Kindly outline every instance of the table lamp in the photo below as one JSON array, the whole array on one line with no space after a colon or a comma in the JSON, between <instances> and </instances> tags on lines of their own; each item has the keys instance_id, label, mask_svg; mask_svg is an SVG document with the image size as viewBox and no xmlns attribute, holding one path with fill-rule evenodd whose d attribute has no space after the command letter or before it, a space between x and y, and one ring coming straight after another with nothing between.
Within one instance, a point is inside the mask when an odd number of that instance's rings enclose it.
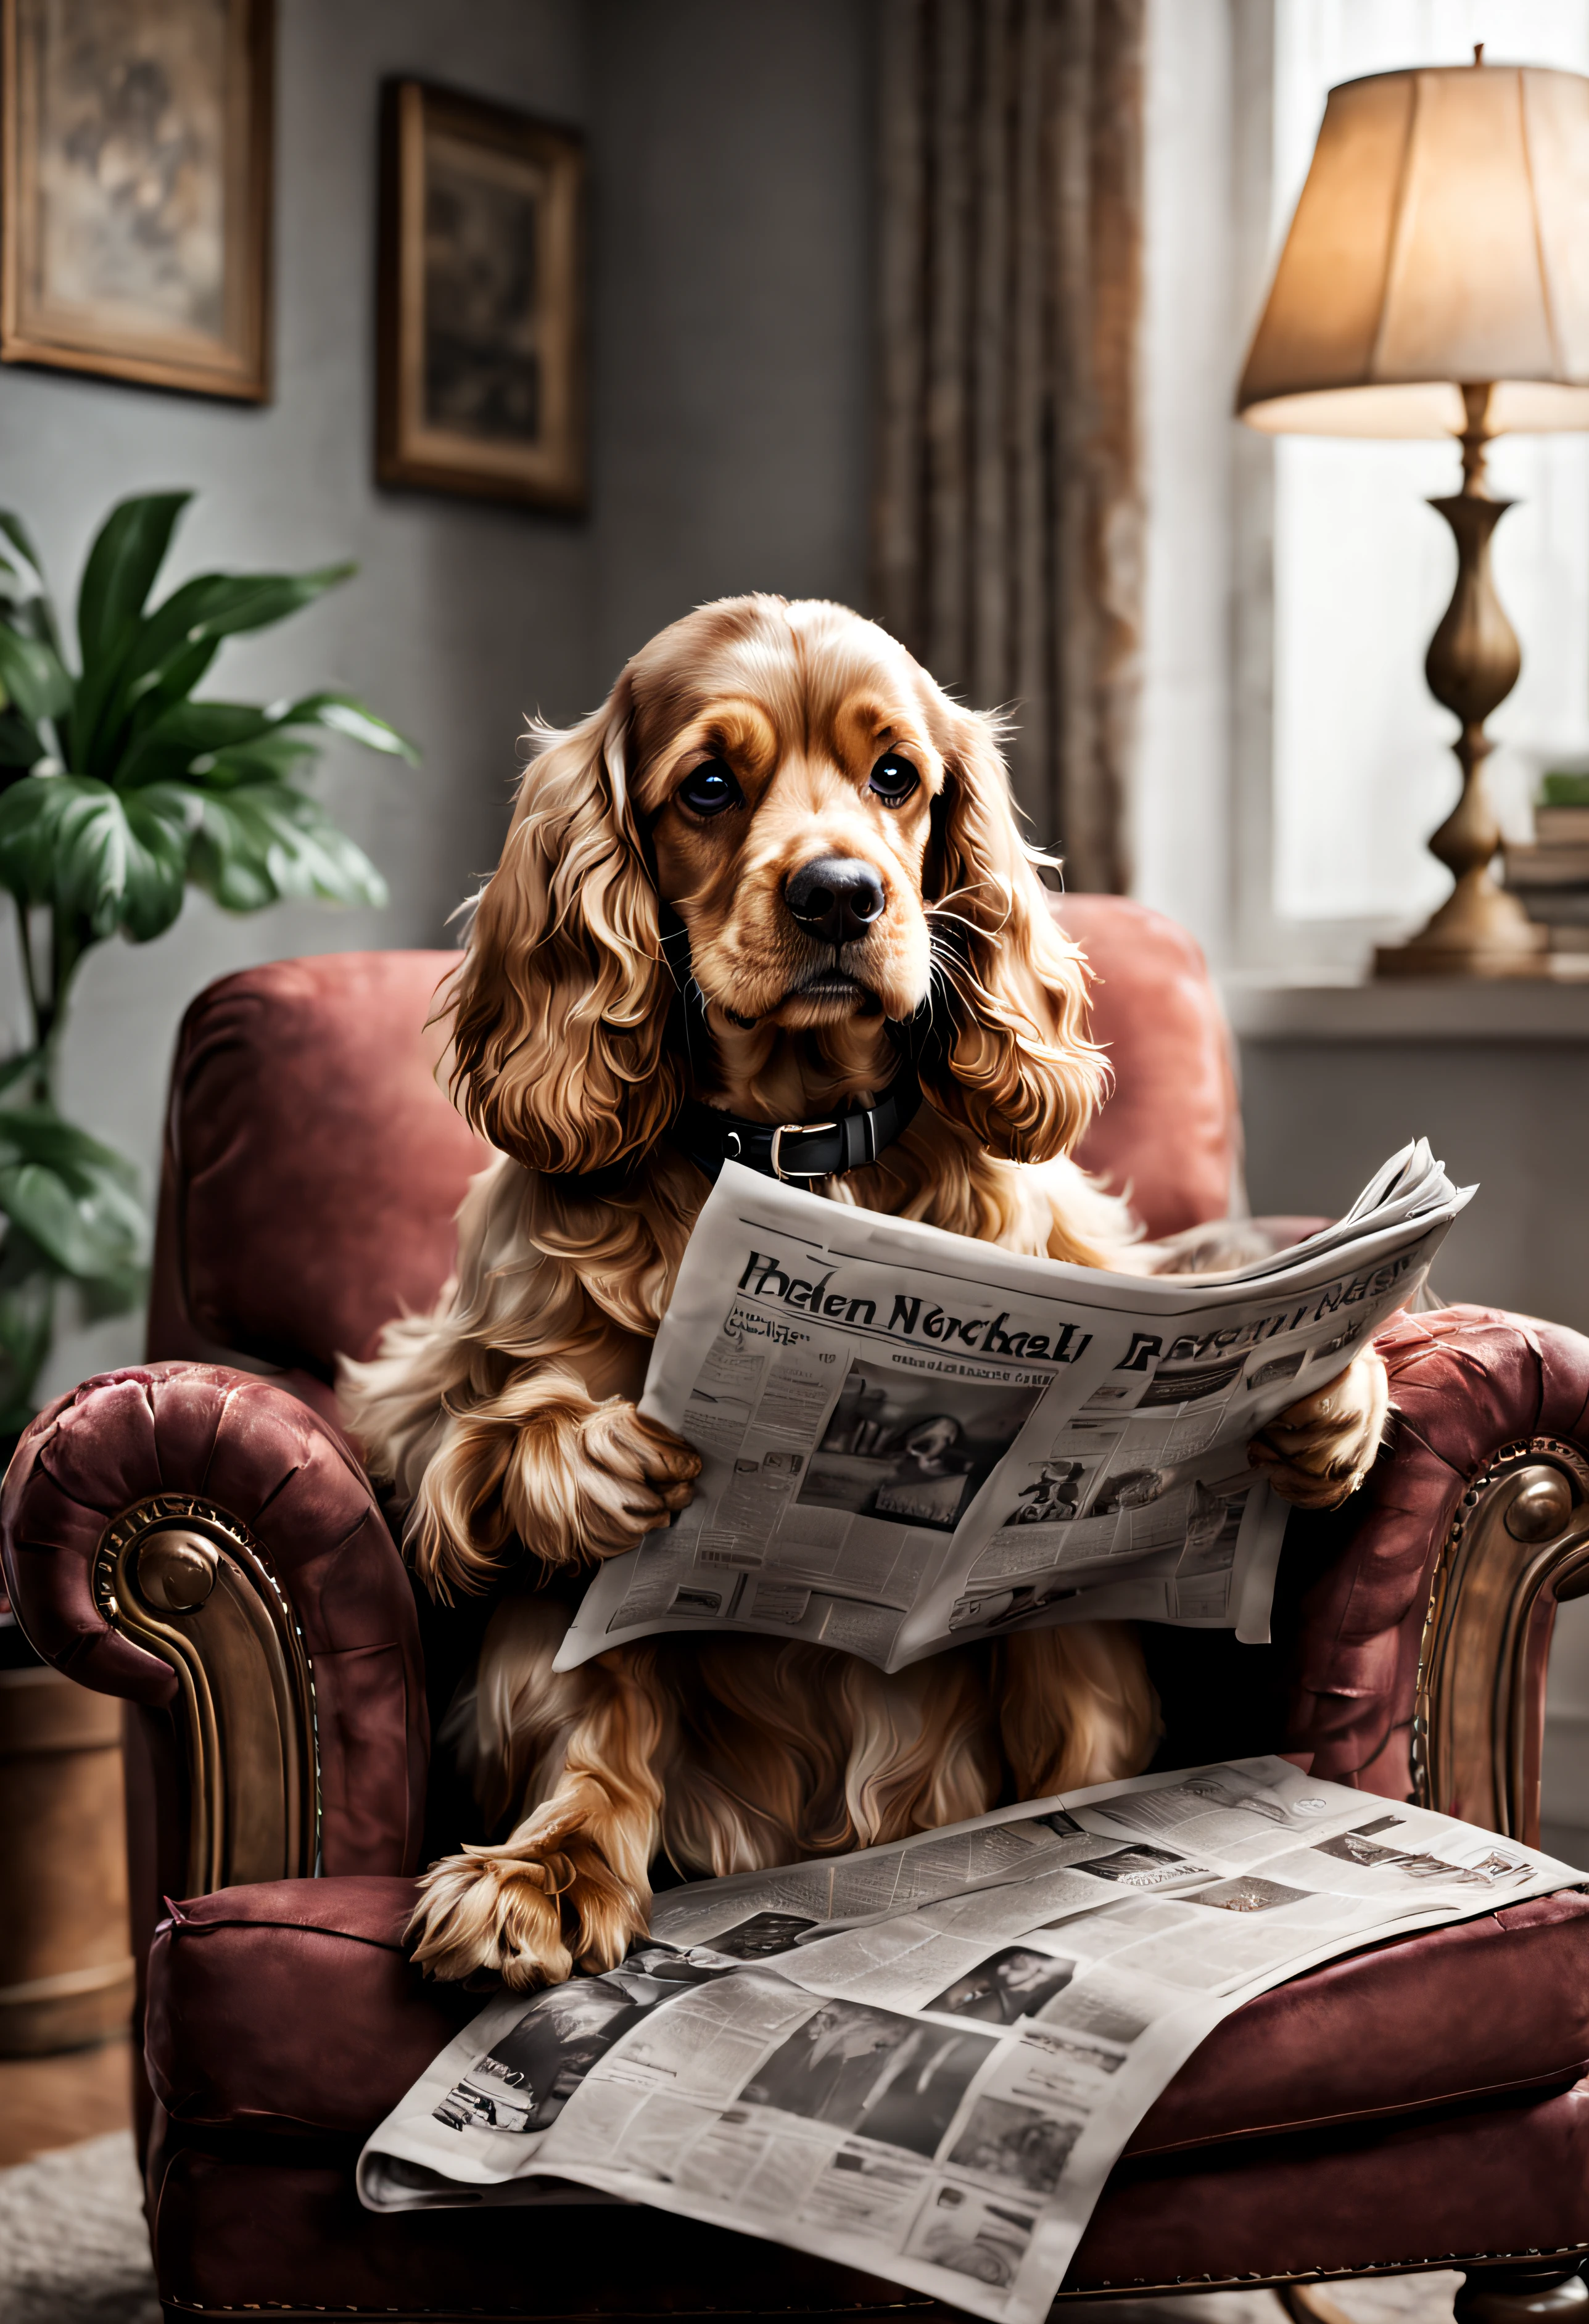
<instances>
[{"instance_id":1,"label":"table lamp","mask_svg":"<svg viewBox=\"0 0 1589 2324\"><path fill-rule=\"evenodd\" d=\"M1455 592L1430 644L1425 669L1431 692L1460 722L1461 798L1428 844L1455 877L1454 891L1417 936L1375 953L1376 975L1528 976L1550 973L1546 934L1489 873L1501 835L1484 786L1485 721L1517 682L1521 653L1490 575L1490 536L1510 503L1492 497L1485 482L1486 443L1500 432L1589 429L1589 78L1562 69L1484 65L1481 45L1471 66L1398 70L1351 81L1331 90L1313 158L1241 381L1237 413L1263 432L1393 438L1455 436L1462 448L1462 490L1433 503L1452 526L1459 555Z\"/></svg>"}]
</instances>

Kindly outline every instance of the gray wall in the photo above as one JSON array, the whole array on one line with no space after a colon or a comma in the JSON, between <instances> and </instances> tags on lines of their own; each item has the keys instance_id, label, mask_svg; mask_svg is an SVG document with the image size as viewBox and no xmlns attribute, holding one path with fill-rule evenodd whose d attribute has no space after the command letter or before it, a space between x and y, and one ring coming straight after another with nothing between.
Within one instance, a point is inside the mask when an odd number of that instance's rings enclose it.
<instances>
[{"instance_id":1,"label":"gray wall","mask_svg":"<svg viewBox=\"0 0 1589 2324\"><path fill-rule=\"evenodd\" d=\"M587 693L591 542L579 528L457 501L377 493L371 481L377 88L383 73L412 71L498 93L573 122L588 115L587 44L577 0L476 0L464 11L421 0L285 0L278 14L274 401L261 410L9 367L0 376L0 503L24 512L61 596L70 598L91 532L110 503L130 491L186 484L199 489L170 563L173 578L210 567L308 567L352 555L361 567L355 581L278 631L226 647L208 684L216 695L263 700L325 682L354 687L418 741L425 758L416 772L342 745L327 753L321 793L386 874L393 900L384 913L290 908L236 920L191 897L177 928L151 947L104 946L82 974L65 1060L63 1100L83 1120L136 1157L152 1188L163 1086L177 1023L188 1000L218 973L273 955L369 945L445 944L448 913L496 853L521 710L576 711ZM43 1384L51 1392L96 1365L137 1353L142 1328L131 1318L62 1340Z\"/></svg>"},{"instance_id":2,"label":"gray wall","mask_svg":"<svg viewBox=\"0 0 1589 2324\"><path fill-rule=\"evenodd\" d=\"M1575 1038L1247 1038L1241 1043L1250 1194L1255 1212L1337 1213L1381 1160L1411 1135L1425 1134L1457 1183L1478 1183L1479 1194L1452 1231L1432 1269L1432 1286L1439 1300L1495 1305L1589 1331L1589 1210L1583 1198L1583 1157L1589 1137L1589 1034ZM1565 1606L1557 1625L1549 1669L1542 1793L1547 1845L1577 1865L1589 1847L1589 1599Z\"/></svg>"},{"instance_id":3,"label":"gray wall","mask_svg":"<svg viewBox=\"0 0 1589 2324\"><path fill-rule=\"evenodd\" d=\"M871 0L281 0L277 113L274 401L259 410L38 372L0 372L0 503L25 512L62 596L69 600L94 525L127 492L189 483L200 489L171 565L173 578L212 566L308 566L353 555L358 579L279 631L228 647L208 684L220 696L266 698L323 683L351 686L416 738L426 756L417 773L338 745L327 755L322 794L388 876L393 901L383 914L291 908L235 921L192 898L176 930L150 948L105 947L84 973L66 1059L64 1100L81 1120L135 1156L152 1186L163 1087L176 1027L188 1000L215 976L260 959L337 948L446 944L448 915L495 861L514 771L512 742L525 712L570 719L599 700L628 652L702 598L753 587L855 599L864 591ZM432 495L378 493L371 481L377 83L392 72L415 73L588 128L594 208L594 503L583 522ZM50 1392L139 1351L140 1327L129 1319L65 1336L43 1383ZM14 1007L9 927L0 931L0 1008Z\"/></svg>"},{"instance_id":4,"label":"gray wall","mask_svg":"<svg viewBox=\"0 0 1589 2324\"><path fill-rule=\"evenodd\" d=\"M1589 1211L1583 1200L1583 1157L1589 1135L1589 1052L1582 1041L1427 1039L1243 1041L1242 1047L1249 1194L1255 1212L1337 1213L1381 1160L1411 1136L1426 1135L1456 1183L1477 1183L1481 1191L1452 1231L1433 1268L1433 1284L1442 1300L1500 1305L1589 1331Z\"/></svg>"},{"instance_id":5,"label":"gray wall","mask_svg":"<svg viewBox=\"0 0 1589 2324\"><path fill-rule=\"evenodd\" d=\"M595 54L598 188L597 652L608 675L659 628L703 599L754 589L860 602L865 594L871 230L871 0L602 0Z\"/></svg>"}]
</instances>

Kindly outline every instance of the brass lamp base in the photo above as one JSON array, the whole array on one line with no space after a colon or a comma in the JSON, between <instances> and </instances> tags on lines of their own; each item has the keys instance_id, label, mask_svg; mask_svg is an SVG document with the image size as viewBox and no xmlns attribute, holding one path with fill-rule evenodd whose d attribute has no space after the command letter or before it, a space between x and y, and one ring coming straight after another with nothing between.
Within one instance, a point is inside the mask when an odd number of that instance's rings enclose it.
<instances>
[{"instance_id":1,"label":"brass lamp base","mask_svg":"<svg viewBox=\"0 0 1589 2324\"><path fill-rule=\"evenodd\" d=\"M1456 978L1484 980L1529 978L1538 980L1556 977L1555 957L1545 945L1527 953L1423 946L1416 939L1403 945L1375 947L1372 970L1376 979Z\"/></svg>"},{"instance_id":2,"label":"brass lamp base","mask_svg":"<svg viewBox=\"0 0 1589 2324\"><path fill-rule=\"evenodd\" d=\"M1454 595L1430 644L1425 671L1432 694L1461 724L1455 748L1464 779L1455 809L1429 840L1430 851L1454 873L1455 890L1421 932L1401 945L1378 947L1373 957L1375 977L1550 977L1555 972L1546 927L1529 920L1517 897L1497 887L1488 870L1501 838L1483 783L1483 763L1492 748L1483 723L1510 691L1521 669L1520 645L1495 591L1490 567L1490 540L1495 526L1510 503L1490 496L1485 479L1489 384L1463 385L1466 425L1462 435L1464 480L1461 493L1432 502L1452 526L1459 555Z\"/></svg>"},{"instance_id":3,"label":"brass lamp base","mask_svg":"<svg viewBox=\"0 0 1589 2324\"><path fill-rule=\"evenodd\" d=\"M1464 872L1451 896L1418 936L1399 945L1376 947L1374 957L1375 977L1547 978L1555 973L1547 927L1529 919L1516 897L1496 886L1486 867Z\"/></svg>"}]
</instances>

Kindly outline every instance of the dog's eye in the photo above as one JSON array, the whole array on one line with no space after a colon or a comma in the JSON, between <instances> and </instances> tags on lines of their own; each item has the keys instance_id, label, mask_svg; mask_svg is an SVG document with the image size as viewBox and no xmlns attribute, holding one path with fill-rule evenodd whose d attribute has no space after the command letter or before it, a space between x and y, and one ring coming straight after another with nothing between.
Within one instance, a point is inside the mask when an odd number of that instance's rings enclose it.
<instances>
[{"instance_id":1,"label":"dog's eye","mask_svg":"<svg viewBox=\"0 0 1589 2324\"><path fill-rule=\"evenodd\" d=\"M909 761L892 752L879 760L869 777L869 788L887 805L896 806L903 802L918 787L919 779L917 770Z\"/></svg>"},{"instance_id":2,"label":"dog's eye","mask_svg":"<svg viewBox=\"0 0 1589 2324\"><path fill-rule=\"evenodd\" d=\"M703 816L712 816L730 807L743 804L743 793L731 770L721 760L708 760L695 769L681 787L679 796L692 811Z\"/></svg>"}]
</instances>

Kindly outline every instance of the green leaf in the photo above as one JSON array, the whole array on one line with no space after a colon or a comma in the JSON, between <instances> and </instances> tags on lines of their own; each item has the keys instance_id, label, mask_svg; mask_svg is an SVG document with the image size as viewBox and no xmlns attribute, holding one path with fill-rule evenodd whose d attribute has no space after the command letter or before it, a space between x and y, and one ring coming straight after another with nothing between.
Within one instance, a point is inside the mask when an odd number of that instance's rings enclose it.
<instances>
[{"instance_id":1,"label":"green leaf","mask_svg":"<svg viewBox=\"0 0 1589 2324\"><path fill-rule=\"evenodd\" d=\"M0 1167L0 1207L68 1274L97 1275L115 1263L91 1212L86 1218L79 1195L61 1175L43 1164L25 1161Z\"/></svg>"},{"instance_id":2,"label":"green leaf","mask_svg":"<svg viewBox=\"0 0 1589 2324\"><path fill-rule=\"evenodd\" d=\"M167 667L156 689L140 696L130 707L127 700L120 700L101 722L96 757L106 763L95 769L116 780L130 742L160 718L167 708L189 697L215 661L223 641L201 637L180 650Z\"/></svg>"},{"instance_id":3,"label":"green leaf","mask_svg":"<svg viewBox=\"0 0 1589 2324\"><path fill-rule=\"evenodd\" d=\"M250 744L229 748L216 754L210 765L194 764L186 779L208 789L228 789L245 784L290 781L293 775L309 768L319 756L315 743L278 730Z\"/></svg>"},{"instance_id":4,"label":"green leaf","mask_svg":"<svg viewBox=\"0 0 1589 2324\"><path fill-rule=\"evenodd\" d=\"M0 1258L0 1431L20 1431L32 1416L34 1385L47 1356L53 1335L60 1272L19 1230L7 1234Z\"/></svg>"},{"instance_id":5,"label":"green leaf","mask_svg":"<svg viewBox=\"0 0 1589 2324\"><path fill-rule=\"evenodd\" d=\"M356 697L340 692L321 692L293 705L279 721L285 727L314 723L378 752L402 757L411 764L420 764L420 755L415 744Z\"/></svg>"},{"instance_id":6,"label":"green leaf","mask_svg":"<svg viewBox=\"0 0 1589 2324\"><path fill-rule=\"evenodd\" d=\"M14 561L0 550L0 598L17 618L15 625L23 627L31 634L36 633L32 622L20 618L37 603L38 592L36 577L19 559Z\"/></svg>"},{"instance_id":7,"label":"green leaf","mask_svg":"<svg viewBox=\"0 0 1589 2324\"><path fill-rule=\"evenodd\" d=\"M7 586L5 594L20 610L18 627L49 645L60 657L64 651L42 562L22 520L12 512L0 511L0 533L11 545L14 554L8 557L0 550L0 565L15 578L15 588Z\"/></svg>"},{"instance_id":8,"label":"green leaf","mask_svg":"<svg viewBox=\"0 0 1589 2324\"><path fill-rule=\"evenodd\" d=\"M129 498L114 507L91 548L79 590L76 619L85 676L102 662L119 658L131 640L167 550L177 521L193 495L189 490Z\"/></svg>"},{"instance_id":9,"label":"green leaf","mask_svg":"<svg viewBox=\"0 0 1589 2324\"><path fill-rule=\"evenodd\" d=\"M75 778L24 777L0 797L0 881L23 907L42 900L39 889L48 875L47 852L55 817L55 801L64 804L75 787Z\"/></svg>"},{"instance_id":10,"label":"green leaf","mask_svg":"<svg viewBox=\"0 0 1589 2324\"><path fill-rule=\"evenodd\" d=\"M32 597L41 597L44 593L44 560L32 544L32 538L20 517L10 509L0 509L0 530L28 568ZM4 560L14 569L13 558Z\"/></svg>"},{"instance_id":11,"label":"green leaf","mask_svg":"<svg viewBox=\"0 0 1589 2324\"><path fill-rule=\"evenodd\" d=\"M321 692L291 704L259 706L217 702L175 701L152 723L140 730L114 774L118 788L172 778L203 779L212 769L197 762L226 758L235 770L244 762L242 755L299 726L318 725L346 735L380 752L417 761L418 754L407 739L354 696L336 692ZM262 779L278 779L314 753L312 746L293 739L278 753L265 749L253 760Z\"/></svg>"},{"instance_id":12,"label":"green leaf","mask_svg":"<svg viewBox=\"0 0 1589 2324\"><path fill-rule=\"evenodd\" d=\"M0 768L27 770L46 755L46 746L32 724L12 706L0 713Z\"/></svg>"},{"instance_id":13,"label":"green leaf","mask_svg":"<svg viewBox=\"0 0 1589 2324\"><path fill-rule=\"evenodd\" d=\"M0 595L12 608L12 627L25 637L34 637L60 660L65 660L65 650L60 642L60 629L44 582L44 567L21 516L14 516L11 509L0 509L0 539L9 542L9 554L0 548Z\"/></svg>"},{"instance_id":14,"label":"green leaf","mask_svg":"<svg viewBox=\"0 0 1589 2324\"><path fill-rule=\"evenodd\" d=\"M143 1307L150 1283L146 1264L130 1265L102 1275L78 1278L79 1298L85 1322L93 1322Z\"/></svg>"},{"instance_id":15,"label":"green leaf","mask_svg":"<svg viewBox=\"0 0 1589 2324\"><path fill-rule=\"evenodd\" d=\"M125 1157L62 1118L52 1107L0 1108L0 1209L61 1271L79 1279L97 1282L125 1275L143 1263L146 1233L135 1173Z\"/></svg>"},{"instance_id":16,"label":"green leaf","mask_svg":"<svg viewBox=\"0 0 1589 2324\"><path fill-rule=\"evenodd\" d=\"M0 1093L14 1088L18 1082L32 1078L37 1083L40 1075L48 1070L48 1062L41 1050L20 1050L0 1064Z\"/></svg>"},{"instance_id":17,"label":"green leaf","mask_svg":"<svg viewBox=\"0 0 1589 2324\"><path fill-rule=\"evenodd\" d=\"M140 731L113 773L118 788L188 774L195 761L231 747L245 745L270 733L279 722L269 710L253 706L181 700L173 702L158 718Z\"/></svg>"},{"instance_id":18,"label":"green leaf","mask_svg":"<svg viewBox=\"0 0 1589 2324\"><path fill-rule=\"evenodd\" d=\"M274 780L217 789L171 781L119 792L89 778L27 776L0 793L0 882L23 905L47 905L69 923L84 923L97 940L120 931L136 943L159 936L180 915L185 881L190 877L231 911L252 911L285 898L381 906L388 899L384 882L361 850L337 828L318 803Z\"/></svg>"},{"instance_id":19,"label":"green leaf","mask_svg":"<svg viewBox=\"0 0 1589 2324\"><path fill-rule=\"evenodd\" d=\"M142 622L90 733L85 729L79 748L86 770L109 779L115 773L125 724L136 713L140 733L198 684L225 637L260 629L284 619L347 577L356 567L348 562L302 575L200 575L180 587Z\"/></svg>"},{"instance_id":20,"label":"green leaf","mask_svg":"<svg viewBox=\"0 0 1589 2324\"><path fill-rule=\"evenodd\" d=\"M346 563L301 575L200 575L184 585L149 618L130 659L125 680L129 703L158 689L171 668L188 649L217 644L227 636L252 632L281 622L349 576L356 567Z\"/></svg>"},{"instance_id":21,"label":"green leaf","mask_svg":"<svg viewBox=\"0 0 1589 2324\"><path fill-rule=\"evenodd\" d=\"M44 641L22 635L16 630L0 621L0 682L9 698L29 721L62 716L72 707L73 682L53 649Z\"/></svg>"},{"instance_id":22,"label":"green leaf","mask_svg":"<svg viewBox=\"0 0 1589 2324\"><path fill-rule=\"evenodd\" d=\"M253 911L283 898L381 906L389 899L384 881L360 849L334 825L317 802L280 784L245 785L224 793L194 791L201 816L192 844L190 876L228 910Z\"/></svg>"},{"instance_id":23,"label":"green leaf","mask_svg":"<svg viewBox=\"0 0 1589 2324\"><path fill-rule=\"evenodd\" d=\"M171 925L180 912L193 825L198 821L188 795L176 786L152 786L125 799L107 786L85 778L29 776L0 793L0 881L22 905L49 905L66 923L84 922L94 938L103 940L119 929L135 942L148 941Z\"/></svg>"},{"instance_id":24,"label":"green leaf","mask_svg":"<svg viewBox=\"0 0 1589 2324\"><path fill-rule=\"evenodd\" d=\"M187 882L192 835L199 823L188 794L178 785L148 786L121 801L130 839L124 898L119 917L122 932L134 943L147 942L163 933L180 915Z\"/></svg>"}]
</instances>

